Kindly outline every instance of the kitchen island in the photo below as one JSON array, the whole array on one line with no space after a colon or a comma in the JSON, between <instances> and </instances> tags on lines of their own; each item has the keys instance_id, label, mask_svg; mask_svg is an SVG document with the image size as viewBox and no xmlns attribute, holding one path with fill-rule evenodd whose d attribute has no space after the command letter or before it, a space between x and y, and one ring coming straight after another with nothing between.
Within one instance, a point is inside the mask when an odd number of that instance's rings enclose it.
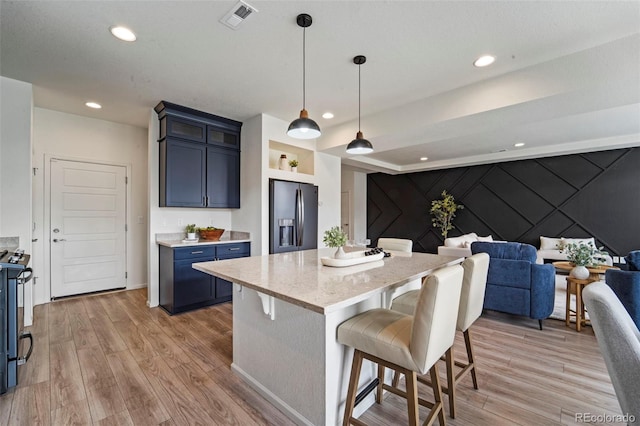
<instances>
[{"instance_id":1,"label":"kitchen island","mask_svg":"<svg viewBox=\"0 0 640 426\"><path fill-rule=\"evenodd\" d=\"M369 263L341 268L322 266L321 257L331 257L335 249L321 249L235 259L221 262L205 262L192 264L195 269L233 282L233 362L231 368L249 384L299 424L328 425L341 424L353 351L337 342L336 331L339 324L358 313L377 307L388 307L395 291L441 267L461 262L462 258L420 253L392 253L391 257ZM375 367L362 370L360 386L366 386L375 376ZM356 408L361 412L374 402L372 394Z\"/></svg>"}]
</instances>

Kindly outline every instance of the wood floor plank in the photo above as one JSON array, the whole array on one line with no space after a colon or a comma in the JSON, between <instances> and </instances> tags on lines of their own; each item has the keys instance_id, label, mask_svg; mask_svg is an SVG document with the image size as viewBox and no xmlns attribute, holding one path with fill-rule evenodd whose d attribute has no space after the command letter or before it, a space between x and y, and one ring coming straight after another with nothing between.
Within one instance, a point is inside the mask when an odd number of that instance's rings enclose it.
<instances>
[{"instance_id":1,"label":"wood floor plank","mask_svg":"<svg viewBox=\"0 0 640 426\"><path fill-rule=\"evenodd\" d=\"M117 385L112 386L94 387L87 388L87 400L92 420L95 422L103 420L113 416L116 416L120 413L127 410L126 406Z\"/></svg>"},{"instance_id":2,"label":"wood floor plank","mask_svg":"<svg viewBox=\"0 0 640 426\"><path fill-rule=\"evenodd\" d=\"M48 382L41 382L22 388L16 389L13 400L11 413L8 425L43 426L50 425L50 387Z\"/></svg>"},{"instance_id":3,"label":"wood floor plank","mask_svg":"<svg viewBox=\"0 0 640 426\"><path fill-rule=\"evenodd\" d=\"M153 421L157 424L170 418L170 416L162 406L152 388L146 377L129 351L123 351L106 355L109 367L111 368L127 408L135 424L141 424L145 422Z\"/></svg>"},{"instance_id":4,"label":"wood floor plank","mask_svg":"<svg viewBox=\"0 0 640 426\"><path fill-rule=\"evenodd\" d=\"M51 414L51 424L56 426L79 425L89 425L92 421L88 405L86 400L82 400L71 403L52 411Z\"/></svg>"},{"instance_id":5,"label":"wood floor plank","mask_svg":"<svg viewBox=\"0 0 640 426\"><path fill-rule=\"evenodd\" d=\"M111 387L116 385L115 376L109 368L107 360L100 346L83 347L77 350L78 359L83 381L86 388L107 387Z\"/></svg>"},{"instance_id":6,"label":"wood floor plank","mask_svg":"<svg viewBox=\"0 0 640 426\"><path fill-rule=\"evenodd\" d=\"M98 338L94 330L82 299L73 299L67 306L67 311L72 334L76 348L80 348L90 346L94 346L99 344Z\"/></svg>"},{"instance_id":7,"label":"wood floor plank","mask_svg":"<svg viewBox=\"0 0 640 426\"><path fill-rule=\"evenodd\" d=\"M71 403L86 399L86 394L76 350L72 340L68 342L56 343L50 343L50 368L51 376L50 380L51 396L51 409L52 411Z\"/></svg>"},{"instance_id":8,"label":"wood floor plank","mask_svg":"<svg viewBox=\"0 0 640 426\"><path fill-rule=\"evenodd\" d=\"M94 426L134 426L134 423L130 416L128 411L124 411L120 412L100 420L92 422Z\"/></svg>"},{"instance_id":9,"label":"wood floor plank","mask_svg":"<svg viewBox=\"0 0 640 426\"><path fill-rule=\"evenodd\" d=\"M114 294L110 294L103 297L99 298L99 302L100 302L104 310L107 314L109 318L112 322L128 321L132 320L123 309L118 301L118 296Z\"/></svg>"},{"instance_id":10,"label":"wood floor plank","mask_svg":"<svg viewBox=\"0 0 640 426\"><path fill-rule=\"evenodd\" d=\"M0 425L7 425L9 422L13 400L14 395L14 391L9 391L3 395L0 395Z\"/></svg>"},{"instance_id":11,"label":"wood floor plank","mask_svg":"<svg viewBox=\"0 0 640 426\"><path fill-rule=\"evenodd\" d=\"M98 296L84 299L86 310L90 318L91 324L101 347L106 354L122 351L127 349L127 346L118 333L113 324L99 302Z\"/></svg>"},{"instance_id":12,"label":"wood floor plank","mask_svg":"<svg viewBox=\"0 0 640 426\"><path fill-rule=\"evenodd\" d=\"M155 352L164 359L171 368L173 368L183 363L190 362L190 359L180 346L176 345L166 333L153 321L139 322L138 327L142 333L143 333Z\"/></svg>"},{"instance_id":13,"label":"wood floor plank","mask_svg":"<svg viewBox=\"0 0 640 426\"><path fill-rule=\"evenodd\" d=\"M214 424L215 422L201 406L197 402L190 390L160 356L152 359L145 359L138 362L141 368L164 407L170 413L172 420L179 424Z\"/></svg>"},{"instance_id":14,"label":"wood floor plank","mask_svg":"<svg viewBox=\"0 0 640 426\"><path fill-rule=\"evenodd\" d=\"M174 369L177 375L190 390L200 405L205 409L216 424L233 425L245 425L253 423L252 419L235 400L230 397L222 388L203 371L198 368L194 363L180 365Z\"/></svg>"},{"instance_id":15,"label":"wood floor plank","mask_svg":"<svg viewBox=\"0 0 640 426\"><path fill-rule=\"evenodd\" d=\"M116 321L112 323L122 339L125 343L126 347L136 360L139 360L152 358L158 355L143 333L134 322L129 319L122 321Z\"/></svg>"},{"instance_id":16,"label":"wood floor plank","mask_svg":"<svg viewBox=\"0 0 640 426\"><path fill-rule=\"evenodd\" d=\"M67 303L64 301L58 301L50 303L49 314L49 339L50 343L58 343L73 340L73 336L66 308Z\"/></svg>"}]
</instances>

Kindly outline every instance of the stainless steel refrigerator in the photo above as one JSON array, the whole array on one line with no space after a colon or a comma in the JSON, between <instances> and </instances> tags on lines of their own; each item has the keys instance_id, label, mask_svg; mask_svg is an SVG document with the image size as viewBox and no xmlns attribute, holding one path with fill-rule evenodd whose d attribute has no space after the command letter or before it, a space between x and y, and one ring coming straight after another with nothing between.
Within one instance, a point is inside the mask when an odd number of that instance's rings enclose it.
<instances>
[{"instance_id":1,"label":"stainless steel refrigerator","mask_svg":"<svg viewBox=\"0 0 640 426\"><path fill-rule=\"evenodd\" d=\"M311 184L270 179L270 254L312 249L317 248L318 220L318 187Z\"/></svg>"}]
</instances>

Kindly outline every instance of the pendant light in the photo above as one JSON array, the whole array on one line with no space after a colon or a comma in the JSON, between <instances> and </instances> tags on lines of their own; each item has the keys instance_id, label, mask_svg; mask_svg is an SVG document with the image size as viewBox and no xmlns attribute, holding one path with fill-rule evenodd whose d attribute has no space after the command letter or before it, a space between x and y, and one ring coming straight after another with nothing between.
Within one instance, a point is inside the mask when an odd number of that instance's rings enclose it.
<instances>
[{"instance_id":1,"label":"pendant light","mask_svg":"<svg viewBox=\"0 0 640 426\"><path fill-rule=\"evenodd\" d=\"M367 154L373 152L373 146L368 140L364 139L363 135L360 129L361 113L361 87L360 66L366 62L366 57L362 55L358 55L353 58L353 61L358 67L358 131L355 139L348 144L346 151L349 154Z\"/></svg>"},{"instance_id":2,"label":"pendant light","mask_svg":"<svg viewBox=\"0 0 640 426\"><path fill-rule=\"evenodd\" d=\"M301 14L297 16L297 25L303 28L303 108L300 112L299 118L292 121L288 128L287 135L297 139L310 139L319 137L321 133L320 129L317 123L308 117L308 113L306 109L306 82L305 78L306 64L306 28L312 25L312 19L310 15L306 14Z\"/></svg>"}]
</instances>

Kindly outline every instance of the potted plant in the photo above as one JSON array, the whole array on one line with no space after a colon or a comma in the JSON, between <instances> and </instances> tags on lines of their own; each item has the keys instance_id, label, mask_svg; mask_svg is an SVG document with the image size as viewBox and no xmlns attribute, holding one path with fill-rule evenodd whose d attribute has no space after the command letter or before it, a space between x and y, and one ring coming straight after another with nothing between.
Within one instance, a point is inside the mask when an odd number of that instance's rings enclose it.
<instances>
[{"instance_id":1,"label":"potted plant","mask_svg":"<svg viewBox=\"0 0 640 426\"><path fill-rule=\"evenodd\" d=\"M570 275L578 279L587 279L590 273L586 266L595 266L598 260L609 253L602 251L602 246L598 249L590 242L588 244L578 243L560 244L560 252L567 254L567 260L575 267L571 270Z\"/></svg>"},{"instance_id":2,"label":"potted plant","mask_svg":"<svg viewBox=\"0 0 640 426\"><path fill-rule=\"evenodd\" d=\"M334 258L339 259L346 257L343 247L347 241L347 234L343 232L339 226L335 226L330 229L324 232L323 242L326 246L337 249L334 255Z\"/></svg>"},{"instance_id":3,"label":"potted plant","mask_svg":"<svg viewBox=\"0 0 640 426\"><path fill-rule=\"evenodd\" d=\"M196 225L194 224L187 224L186 227L187 239L190 240L195 240L196 238Z\"/></svg>"},{"instance_id":4,"label":"potted plant","mask_svg":"<svg viewBox=\"0 0 640 426\"><path fill-rule=\"evenodd\" d=\"M298 161L294 159L293 159L288 162L288 163L291 168L292 173L293 172L297 172Z\"/></svg>"},{"instance_id":5,"label":"potted plant","mask_svg":"<svg viewBox=\"0 0 640 426\"><path fill-rule=\"evenodd\" d=\"M446 239L449 231L455 228L451 222L456 215L457 210L464 209L463 205L456 204L454 197L445 190L441 193L442 199L432 201L431 204L430 214L433 216L432 221L433 227L440 228L442 236Z\"/></svg>"}]
</instances>

